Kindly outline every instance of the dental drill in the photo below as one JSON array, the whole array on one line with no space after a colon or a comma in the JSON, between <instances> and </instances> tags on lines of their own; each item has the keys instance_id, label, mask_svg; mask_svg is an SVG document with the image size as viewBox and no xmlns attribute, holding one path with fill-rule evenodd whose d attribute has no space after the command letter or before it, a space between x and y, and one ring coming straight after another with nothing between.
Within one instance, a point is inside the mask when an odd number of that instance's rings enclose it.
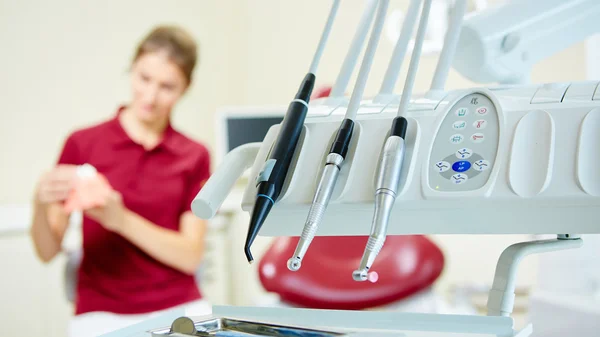
<instances>
[{"instance_id":1,"label":"dental drill","mask_svg":"<svg viewBox=\"0 0 600 337\"><path fill-rule=\"evenodd\" d=\"M251 217L244 249L248 262L252 263L253 259L250 248L269 213L274 204L277 200L283 187L297 144L302 132L308 109L308 105L315 81L315 74L339 7L341 0L334 0L323 32L309 69L308 73L303 80L295 97L290 104L279 129L279 133L270 154L256 180L258 190Z\"/></svg>"},{"instance_id":2,"label":"dental drill","mask_svg":"<svg viewBox=\"0 0 600 337\"><path fill-rule=\"evenodd\" d=\"M334 189L343 163L350 146L356 117L364 91L386 16L389 0L379 0L377 14L374 25L358 76L345 117L340 126L332 144L323 169L301 236L293 256L287 261L288 270L295 271L299 270L303 258L317 231L319 225L324 215Z\"/></svg>"},{"instance_id":3,"label":"dental drill","mask_svg":"<svg viewBox=\"0 0 600 337\"><path fill-rule=\"evenodd\" d=\"M369 280L373 282L377 280L378 276L376 272L369 271L385 242L390 215L397 195L405 150L405 144L404 140L408 126L408 122L404 116L407 111L417 71L423 43L425 36L432 0L424 0L421 16L409 69L399 105L397 116L393 121L389 136L386 140L380 156L379 165L376 182L375 201L375 209L369 238L358 269L354 271L352 276L355 281L364 281Z\"/></svg>"}]
</instances>

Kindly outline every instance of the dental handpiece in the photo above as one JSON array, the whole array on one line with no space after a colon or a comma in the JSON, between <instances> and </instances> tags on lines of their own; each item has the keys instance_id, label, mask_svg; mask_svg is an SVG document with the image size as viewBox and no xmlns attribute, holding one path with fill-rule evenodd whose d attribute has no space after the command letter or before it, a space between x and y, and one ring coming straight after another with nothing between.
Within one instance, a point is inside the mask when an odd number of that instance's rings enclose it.
<instances>
[{"instance_id":1,"label":"dental handpiece","mask_svg":"<svg viewBox=\"0 0 600 337\"><path fill-rule=\"evenodd\" d=\"M375 210L370 235L358 269L353 272L353 279L357 281L376 280L378 277L377 273L369 271L383 246L386 238L389 219L398 191L405 150L405 144L404 140L408 124L407 120L402 116L407 111L415 79L427 26L432 0L424 0L423 7L410 64L396 118L393 121L391 130L379 159L379 167L377 175L375 198Z\"/></svg>"},{"instance_id":2,"label":"dental handpiece","mask_svg":"<svg viewBox=\"0 0 600 337\"><path fill-rule=\"evenodd\" d=\"M339 129L326 160L325 166L309 211L305 225L293 256L288 261L287 265L289 270L296 271L300 269L302 260L308 249L315 235L319 225L325 213L328 204L335 187L340 170L348 150L354 126L354 122L349 119L345 119Z\"/></svg>"},{"instance_id":3,"label":"dental handpiece","mask_svg":"<svg viewBox=\"0 0 600 337\"><path fill-rule=\"evenodd\" d=\"M336 184L338 175L348 150L353 133L354 124L366 84L375 53L385 21L389 0L380 0L375 21L356 82L347 108L345 117L340 126L333 142L314 197L302 234L294 254L288 261L287 265L289 270L296 271L300 268L302 259L314 237L325 212L331 196Z\"/></svg>"},{"instance_id":4,"label":"dental handpiece","mask_svg":"<svg viewBox=\"0 0 600 337\"><path fill-rule=\"evenodd\" d=\"M405 151L405 138L407 127L407 120L403 117L395 117L390 134L385 143L384 148L380 156L380 164L377 176L375 196L375 213L372 221L371 232L358 270L353 272L353 279L357 281L366 281L369 277L369 271L385 242L389 218L397 195Z\"/></svg>"},{"instance_id":5,"label":"dental handpiece","mask_svg":"<svg viewBox=\"0 0 600 337\"><path fill-rule=\"evenodd\" d=\"M251 217L244 248L245 254L249 263L254 261L250 248L274 204L278 199L286 179L291 162L298 142L301 135L308 110L308 105L315 82L315 75L341 1L334 0L307 75L305 76L295 97L290 104L279 129L279 132L272 149L256 180L257 194Z\"/></svg>"},{"instance_id":6,"label":"dental handpiece","mask_svg":"<svg viewBox=\"0 0 600 337\"><path fill-rule=\"evenodd\" d=\"M250 222L245 245L245 254L249 262L253 262L253 257L251 253L250 248L272 207L279 196L283 186L298 141L300 137L308 109L308 102L314 86L315 78L314 74L308 73L303 81L295 98L290 104L281 125L279 133L274 146L270 154L257 178L257 195Z\"/></svg>"}]
</instances>

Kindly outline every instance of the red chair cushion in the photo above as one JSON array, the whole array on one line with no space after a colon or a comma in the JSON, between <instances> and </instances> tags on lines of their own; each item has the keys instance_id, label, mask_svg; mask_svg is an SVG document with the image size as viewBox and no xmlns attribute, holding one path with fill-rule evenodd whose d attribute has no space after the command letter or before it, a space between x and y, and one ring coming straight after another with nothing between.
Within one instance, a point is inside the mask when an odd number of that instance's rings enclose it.
<instances>
[{"instance_id":1,"label":"red chair cushion","mask_svg":"<svg viewBox=\"0 0 600 337\"><path fill-rule=\"evenodd\" d=\"M357 310L386 305L403 299L431 285L441 274L444 264L443 254L437 246L424 236L388 236L384 246L371 269L379 274L379 280L375 283L353 281L352 272L358 268L368 236L343 236L341 237L315 237L303 261L300 271L294 272L287 270L287 261L293 254L299 238L277 238L261 260L259 266L259 275L262 284L267 291L279 294L282 301L296 306L323 309Z\"/></svg>"}]
</instances>

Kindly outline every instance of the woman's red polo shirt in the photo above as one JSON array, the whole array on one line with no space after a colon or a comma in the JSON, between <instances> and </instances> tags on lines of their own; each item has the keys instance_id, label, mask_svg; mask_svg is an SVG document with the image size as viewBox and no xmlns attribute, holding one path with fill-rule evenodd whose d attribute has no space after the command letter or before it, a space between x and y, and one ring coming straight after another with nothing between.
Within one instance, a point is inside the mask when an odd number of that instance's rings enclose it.
<instances>
[{"instance_id":1,"label":"woman's red polo shirt","mask_svg":"<svg viewBox=\"0 0 600 337\"><path fill-rule=\"evenodd\" d=\"M105 176L113 187L122 194L124 203L127 208L159 226L174 230L179 230L180 215L190 210L191 202L210 174L210 164L209 153L205 147L181 134L169 125L160 144L152 150L147 150L129 138L120 123L117 114L115 118L95 126L76 131L67 138L58 162L62 164L79 164L89 163ZM83 227L83 257L78 274L76 305L76 314L97 311L105 311L124 314L135 314L161 310L198 299L201 295L194 278L170 267L154 259L121 236L105 229L98 223L84 216Z\"/></svg>"}]
</instances>

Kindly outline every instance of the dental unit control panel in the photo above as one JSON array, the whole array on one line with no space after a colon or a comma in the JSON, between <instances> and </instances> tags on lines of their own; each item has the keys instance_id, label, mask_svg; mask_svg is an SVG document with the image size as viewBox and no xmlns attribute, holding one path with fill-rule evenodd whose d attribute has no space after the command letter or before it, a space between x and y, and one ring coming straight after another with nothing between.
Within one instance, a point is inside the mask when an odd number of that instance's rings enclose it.
<instances>
[{"instance_id":1,"label":"dental unit control panel","mask_svg":"<svg viewBox=\"0 0 600 337\"><path fill-rule=\"evenodd\" d=\"M431 165L428 176L430 186L434 186L437 191L462 191L475 190L484 186L490 178L490 172L496 157L499 140L499 131L498 113L490 99L482 94L474 93L463 98L450 108L439 129L433 144L431 156L428 161L435 164Z\"/></svg>"}]
</instances>

